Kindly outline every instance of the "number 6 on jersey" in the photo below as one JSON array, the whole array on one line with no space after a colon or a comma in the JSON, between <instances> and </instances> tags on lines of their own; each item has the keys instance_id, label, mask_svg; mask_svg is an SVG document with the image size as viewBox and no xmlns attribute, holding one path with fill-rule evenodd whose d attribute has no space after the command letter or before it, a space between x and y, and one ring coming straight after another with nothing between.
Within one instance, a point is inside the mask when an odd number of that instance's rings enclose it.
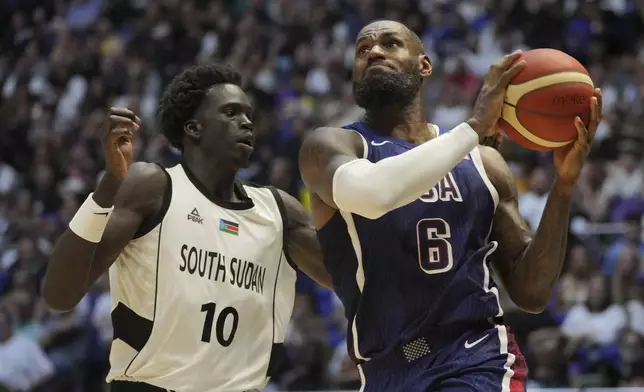
<instances>
[{"instance_id":1,"label":"number 6 on jersey","mask_svg":"<svg viewBox=\"0 0 644 392\"><path fill-rule=\"evenodd\" d=\"M437 274L449 271L453 265L453 256L451 243L448 241L451 237L451 232L449 224L445 220L438 218L421 219L417 224L417 234L419 263L421 270L427 274Z\"/></svg>"}]
</instances>

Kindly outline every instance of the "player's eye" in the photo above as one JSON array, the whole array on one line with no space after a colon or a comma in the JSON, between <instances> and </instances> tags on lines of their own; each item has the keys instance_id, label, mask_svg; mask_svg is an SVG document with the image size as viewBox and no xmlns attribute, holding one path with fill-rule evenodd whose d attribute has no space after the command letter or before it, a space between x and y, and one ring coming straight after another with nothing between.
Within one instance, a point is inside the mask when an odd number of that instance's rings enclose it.
<instances>
[{"instance_id":1,"label":"player's eye","mask_svg":"<svg viewBox=\"0 0 644 392\"><path fill-rule=\"evenodd\" d=\"M357 53L360 54L365 54L369 52L369 47L367 46L362 46L357 49Z\"/></svg>"},{"instance_id":2,"label":"player's eye","mask_svg":"<svg viewBox=\"0 0 644 392\"><path fill-rule=\"evenodd\" d=\"M230 107L228 108L226 108L224 112L227 116L232 117L236 116L237 112L238 111L234 108Z\"/></svg>"},{"instance_id":3,"label":"player's eye","mask_svg":"<svg viewBox=\"0 0 644 392\"><path fill-rule=\"evenodd\" d=\"M400 47L401 45L401 43L399 41L395 40L391 40L384 43L383 46L387 48L391 48Z\"/></svg>"}]
</instances>

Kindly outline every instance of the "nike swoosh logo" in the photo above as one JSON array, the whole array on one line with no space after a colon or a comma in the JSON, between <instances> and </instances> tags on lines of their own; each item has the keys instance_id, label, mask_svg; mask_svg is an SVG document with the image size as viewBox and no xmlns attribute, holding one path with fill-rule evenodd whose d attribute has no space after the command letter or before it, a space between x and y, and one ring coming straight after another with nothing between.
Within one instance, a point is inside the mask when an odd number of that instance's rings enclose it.
<instances>
[{"instance_id":1,"label":"nike swoosh logo","mask_svg":"<svg viewBox=\"0 0 644 392\"><path fill-rule=\"evenodd\" d=\"M490 335L488 334L486 334L486 335L475 341L471 343L466 340L464 344L465 349L469 349L475 346L484 340Z\"/></svg>"},{"instance_id":2,"label":"nike swoosh logo","mask_svg":"<svg viewBox=\"0 0 644 392\"><path fill-rule=\"evenodd\" d=\"M392 143L389 141L385 141L379 142L371 141L371 145L376 146L381 146L388 143Z\"/></svg>"},{"instance_id":3,"label":"nike swoosh logo","mask_svg":"<svg viewBox=\"0 0 644 392\"><path fill-rule=\"evenodd\" d=\"M94 212L94 214L107 216L109 214L106 212Z\"/></svg>"}]
</instances>

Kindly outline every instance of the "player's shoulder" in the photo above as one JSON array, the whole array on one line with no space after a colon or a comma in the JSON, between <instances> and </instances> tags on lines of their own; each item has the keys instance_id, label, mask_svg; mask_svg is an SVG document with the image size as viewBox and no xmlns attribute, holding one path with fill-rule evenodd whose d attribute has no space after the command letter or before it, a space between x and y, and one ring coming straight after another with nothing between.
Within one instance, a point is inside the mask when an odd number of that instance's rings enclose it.
<instances>
[{"instance_id":1,"label":"player's shoulder","mask_svg":"<svg viewBox=\"0 0 644 392\"><path fill-rule=\"evenodd\" d=\"M128 169L127 175L122 186L134 188L139 190L144 189L153 188L154 191L165 187L168 181L168 175L165 169L160 164L145 162L134 162Z\"/></svg>"},{"instance_id":2,"label":"player's shoulder","mask_svg":"<svg viewBox=\"0 0 644 392\"><path fill-rule=\"evenodd\" d=\"M335 127L319 127L308 134L304 141L304 144L324 145L329 144L333 144L334 142L353 141L360 138L360 135L353 128Z\"/></svg>"},{"instance_id":3,"label":"player's shoulder","mask_svg":"<svg viewBox=\"0 0 644 392\"><path fill-rule=\"evenodd\" d=\"M166 190L171 182L170 177L161 165L155 163L141 162L135 162L128 169L127 175L120 187L115 203L115 206L143 207L155 201L163 198Z\"/></svg>"},{"instance_id":4,"label":"player's shoulder","mask_svg":"<svg viewBox=\"0 0 644 392\"><path fill-rule=\"evenodd\" d=\"M301 165L305 167L312 163L317 163L322 158L327 158L337 154L361 156L364 146L363 138L356 130L336 127L320 127L309 133L302 143L299 156Z\"/></svg>"},{"instance_id":5,"label":"player's shoulder","mask_svg":"<svg viewBox=\"0 0 644 392\"><path fill-rule=\"evenodd\" d=\"M239 179L239 183L242 184L248 196L252 199L255 197L260 196L264 197L268 196L274 199L278 203L280 210L283 209L287 212L293 210L298 210L306 211L298 200L287 192L272 186L260 185L247 180Z\"/></svg>"}]
</instances>

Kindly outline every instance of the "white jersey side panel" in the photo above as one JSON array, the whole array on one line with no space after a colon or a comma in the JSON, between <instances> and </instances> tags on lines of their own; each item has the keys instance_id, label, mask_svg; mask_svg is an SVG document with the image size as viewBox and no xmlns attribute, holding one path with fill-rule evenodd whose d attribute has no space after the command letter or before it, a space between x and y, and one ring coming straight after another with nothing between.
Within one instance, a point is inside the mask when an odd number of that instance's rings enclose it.
<instances>
[{"instance_id":1,"label":"white jersey side panel","mask_svg":"<svg viewBox=\"0 0 644 392\"><path fill-rule=\"evenodd\" d=\"M219 206L203 195L191 181L181 165L166 170L171 178L172 196L164 218L158 226L142 237L131 242L109 271L113 292L113 309L121 314L130 312L149 321L147 339L137 337L133 331L116 333L137 327L146 328L145 322L126 321L130 326L120 327L115 319L115 337L110 358L112 369L107 380L140 381L177 392L238 392L263 388L267 381L267 373L273 344L283 342L294 302L296 274L283 253L283 222L278 204L270 189L243 186L254 205L245 209L232 209Z\"/></svg>"}]
</instances>

